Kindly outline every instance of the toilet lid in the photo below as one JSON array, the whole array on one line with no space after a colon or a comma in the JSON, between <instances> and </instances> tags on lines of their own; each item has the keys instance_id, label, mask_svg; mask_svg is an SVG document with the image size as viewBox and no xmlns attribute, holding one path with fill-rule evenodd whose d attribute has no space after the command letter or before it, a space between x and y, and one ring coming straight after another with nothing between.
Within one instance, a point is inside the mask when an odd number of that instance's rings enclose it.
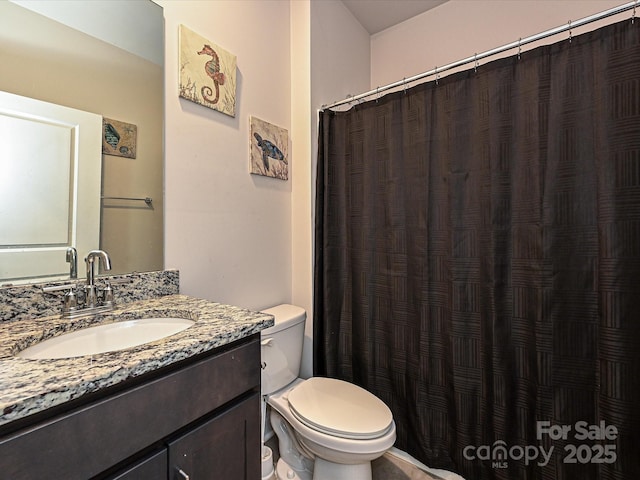
<instances>
[{"instance_id":1,"label":"toilet lid","mask_svg":"<svg viewBox=\"0 0 640 480\"><path fill-rule=\"evenodd\" d=\"M345 438L364 439L375 438L380 436L388 430L393 420L392 413L385 403L369 392L358 386L341 380L319 377L314 377L304 381L292 389L288 396L289 407L294 416L304 424L316 430L335 436Z\"/></svg>"}]
</instances>

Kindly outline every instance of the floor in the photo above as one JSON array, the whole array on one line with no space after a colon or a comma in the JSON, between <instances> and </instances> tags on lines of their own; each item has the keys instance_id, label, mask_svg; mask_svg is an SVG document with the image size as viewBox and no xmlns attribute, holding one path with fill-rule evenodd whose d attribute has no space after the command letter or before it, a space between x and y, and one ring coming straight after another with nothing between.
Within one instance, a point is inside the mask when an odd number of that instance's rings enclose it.
<instances>
[{"instance_id":1,"label":"floor","mask_svg":"<svg viewBox=\"0 0 640 480\"><path fill-rule=\"evenodd\" d=\"M432 475L404 460L392 454L388 453L378 459L372 462L372 474L373 480L441 480L443 477Z\"/></svg>"}]
</instances>

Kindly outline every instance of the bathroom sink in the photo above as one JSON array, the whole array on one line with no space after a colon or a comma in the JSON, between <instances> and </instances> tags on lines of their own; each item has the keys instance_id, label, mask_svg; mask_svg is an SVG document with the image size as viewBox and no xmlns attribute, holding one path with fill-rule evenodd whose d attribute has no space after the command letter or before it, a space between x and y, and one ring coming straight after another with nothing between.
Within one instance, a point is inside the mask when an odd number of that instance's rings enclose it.
<instances>
[{"instance_id":1,"label":"bathroom sink","mask_svg":"<svg viewBox=\"0 0 640 480\"><path fill-rule=\"evenodd\" d=\"M173 335L186 329L193 325L194 321L182 318L163 318L159 317L124 321L89 327L64 334L38 343L19 352L18 357L30 359L56 359L98 354L125 349L141 345Z\"/></svg>"}]
</instances>

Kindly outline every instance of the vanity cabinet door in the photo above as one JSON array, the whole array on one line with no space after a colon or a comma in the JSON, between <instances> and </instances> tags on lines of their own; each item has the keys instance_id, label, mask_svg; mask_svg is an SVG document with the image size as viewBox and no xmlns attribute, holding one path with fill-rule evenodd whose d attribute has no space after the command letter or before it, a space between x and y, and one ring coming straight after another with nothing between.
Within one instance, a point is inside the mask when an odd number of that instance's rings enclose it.
<instances>
[{"instance_id":1,"label":"vanity cabinet door","mask_svg":"<svg viewBox=\"0 0 640 480\"><path fill-rule=\"evenodd\" d=\"M167 462L167 450L163 449L138 462L134 465L119 473L109 477L109 480L161 480L166 478Z\"/></svg>"},{"instance_id":2,"label":"vanity cabinet door","mask_svg":"<svg viewBox=\"0 0 640 480\"><path fill-rule=\"evenodd\" d=\"M260 453L260 410L259 395L256 393L183 435L169 442L169 480L183 480L187 478L202 480L254 480L261 477Z\"/></svg>"}]
</instances>

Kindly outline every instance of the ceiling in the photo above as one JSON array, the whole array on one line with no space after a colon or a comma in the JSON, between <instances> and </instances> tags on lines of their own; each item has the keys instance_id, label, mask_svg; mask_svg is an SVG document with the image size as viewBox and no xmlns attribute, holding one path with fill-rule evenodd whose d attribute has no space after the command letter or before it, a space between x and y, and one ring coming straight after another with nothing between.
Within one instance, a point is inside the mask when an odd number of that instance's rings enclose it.
<instances>
[{"instance_id":1,"label":"ceiling","mask_svg":"<svg viewBox=\"0 0 640 480\"><path fill-rule=\"evenodd\" d=\"M447 1L448 0L342 0L345 5L369 33L371 35L425 12Z\"/></svg>"}]
</instances>

